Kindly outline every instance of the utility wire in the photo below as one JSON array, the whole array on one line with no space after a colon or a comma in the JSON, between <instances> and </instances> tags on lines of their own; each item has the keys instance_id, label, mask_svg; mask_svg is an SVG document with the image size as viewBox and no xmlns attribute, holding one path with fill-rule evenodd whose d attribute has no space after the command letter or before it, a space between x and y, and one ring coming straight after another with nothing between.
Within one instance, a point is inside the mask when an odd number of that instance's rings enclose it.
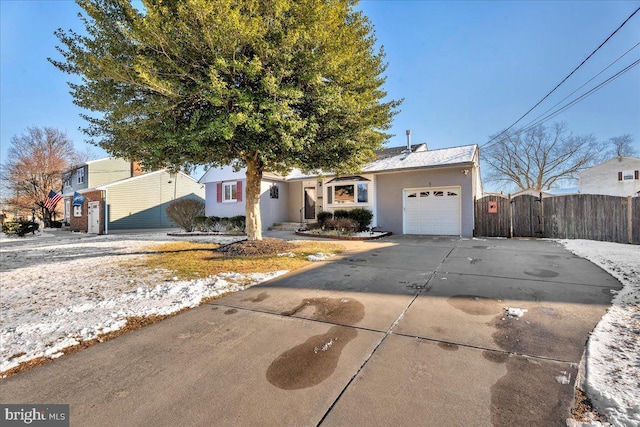
<instances>
[{"instance_id":1,"label":"utility wire","mask_svg":"<svg viewBox=\"0 0 640 427\"><path fill-rule=\"evenodd\" d=\"M637 60L599 84L564 106L531 125L532 126L525 127L518 131L518 133L525 132L548 120L552 118L574 105L601 88L607 84L611 82L634 67L640 64L640 59Z\"/></svg>"},{"instance_id":2,"label":"utility wire","mask_svg":"<svg viewBox=\"0 0 640 427\"><path fill-rule=\"evenodd\" d=\"M639 6L616 30L612 33L586 58L557 85L539 101L524 114L508 127L501 132L483 145L487 145L496 139L501 136L509 130L525 117L561 86L564 82L568 79L605 44L634 16L640 10Z\"/></svg>"},{"instance_id":3,"label":"utility wire","mask_svg":"<svg viewBox=\"0 0 640 427\"><path fill-rule=\"evenodd\" d=\"M640 58L626 67L591 89L548 115L535 122L520 129L513 134L517 135L526 132L558 115L564 111L597 91L634 67L640 64ZM495 142L483 147L487 149L499 142Z\"/></svg>"},{"instance_id":4,"label":"utility wire","mask_svg":"<svg viewBox=\"0 0 640 427\"><path fill-rule=\"evenodd\" d=\"M573 95L604 72L625 56L635 48L640 45L640 42L639 42L625 52L617 58L606 67L596 74L591 78L568 95L548 109L531 121L522 127L518 133L522 132L522 129L528 128L532 124L559 105L571 96Z\"/></svg>"}]
</instances>

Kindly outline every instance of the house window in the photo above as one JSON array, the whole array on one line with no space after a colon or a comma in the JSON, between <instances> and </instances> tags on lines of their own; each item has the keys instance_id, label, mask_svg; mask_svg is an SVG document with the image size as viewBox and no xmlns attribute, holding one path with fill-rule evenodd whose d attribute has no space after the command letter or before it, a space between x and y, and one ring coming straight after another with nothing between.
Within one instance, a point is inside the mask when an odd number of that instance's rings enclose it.
<instances>
[{"instance_id":1,"label":"house window","mask_svg":"<svg viewBox=\"0 0 640 427\"><path fill-rule=\"evenodd\" d=\"M237 201L237 183L227 183L223 185L223 201L226 202L233 202Z\"/></svg>"},{"instance_id":2,"label":"house window","mask_svg":"<svg viewBox=\"0 0 640 427\"><path fill-rule=\"evenodd\" d=\"M273 199L279 199L279 187L275 184L270 187L270 198Z\"/></svg>"},{"instance_id":3,"label":"house window","mask_svg":"<svg viewBox=\"0 0 640 427\"><path fill-rule=\"evenodd\" d=\"M77 183L79 184L83 184L85 181L85 170L84 168L80 168L76 170L77 176Z\"/></svg>"},{"instance_id":4,"label":"house window","mask_svg":"<svg viewBox=\"0 0 640 427\"><path fill-rule=\"evenodd\" d=\"M73 207L73 216L76 217L81 217L82 215L82 205L76 205L74 206Z\"/></svg>"},{"instance_id":5,"label":"house window","mask_svg":"<svg viewBox=\"0 0 640 427\"><path fill-rule=\"evenodd\" d=\"M361 183L357 184L357 199L358 203L367 203L368 201L368 184L364 183Z\"/></svg>"},{"instance_id":6,"label":"house window","mask_svg":"<svg viewBox=\"0 0 640 427\"><path fill-rule=\"evenodd\" d=\"M622 174L623 180L633 180L634 178L634 172L632 171L623 171Z\"/></svg>"},{"instance_id":7,"label":"house window","mask_svg":"<svg viewBox=\"0 0 640 427\"><path fill-rule=\"evenodd\" d=\"M337 178L331 181L332 185L327 186L327 203L336 205L339 204L354 205L368 203L368 182L361 182L369 180L358 176L353 177Z\"/></svg>"},{"instance_id":8,"label":"house window","mask_svg":"<svg viewBox=\"0 0 640 427\"><path fill-rule=\"evenodd\" d=\"M420 192L420 196L421 198L428 197L429 197L430 193L429 191L422 191L424 192Z\"/></svg>"}]
</instances>

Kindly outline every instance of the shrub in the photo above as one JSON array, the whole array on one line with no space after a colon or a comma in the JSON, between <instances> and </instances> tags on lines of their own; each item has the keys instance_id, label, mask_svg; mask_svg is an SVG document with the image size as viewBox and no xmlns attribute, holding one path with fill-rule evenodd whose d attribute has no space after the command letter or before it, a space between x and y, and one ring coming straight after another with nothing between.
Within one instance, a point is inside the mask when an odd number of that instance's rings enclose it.
<instances>
[{"instance_id":1,"label":"shrub","mask_svg":"<svg viewBox=\"0 0 640 427\"><path fill-rule=\"evenodd\" d=\"M204 225L206 231L219 231L215 229L218 225L219 221L219 217L215 216L211 216L206 218Z\"/></svg>"},{"instance_id":2,"label":"shrub","mask_svg":"<svg viewBox=\"0 0 640 427\"><path fill-rule=\"evenodd\" d=\"M62 222L53 220L55 221L51 221L50 226L50 227L55 228L61 228L63 224Z\"/></svg>"},{"instance_id":3,"label":"shrub","mask_svg":"<svg viewBox=\"0 0 640 427\"><path fill-rule=\"evenodd\" d=\"M369 227L373 218L373 214L370 210L362 208L356 208L348 211L348 218L353 220L353 221L358 223L358 227L357 231L361 232L366 231Z\"/></svg>"},{"instance_id":4,"label":"shrub","mask_svg":"<svg viewBox=\"0 0 640 427\"><path fill-rule=\"evenodd\" d=\"M11 235L15 234L21 237L28 233L35 233L39 228L39 224L35 222L29 221L19 220L21 221L13 221L5 222L2 226L2 232L8 235Z\"/></svg>"},{"instance_id":5,"label":"shrub","mask_svg":"<svg viewBox=\"0 0 640 427\"><path fill-rule=\"evenodd\" d=\"M229 218L229 222L232 228L236 230L238 230L244 232L246 228L246 217L243 215L240 215Z\"/></svg>"},{"instance_id":6,"label":"shrub","mask_svg":"<svg viewBox=\"0 0 640 427\"><path fill-rule=\"evenodd\" d=\"M345 218L349 218L349 210L340 209L333 211L333 217L334 219Z\"/></svg>"},{"instance_id":7,"label":"shrub","mask_svg":"<svg viewBox=\"0 0 640 427\"><path fill-rule=\"evenodd\" d=\"M352 220L348 218L339 218L337 219L334 218L325 220L325 229L330 230L334 230L338 231L342 233L350 233L356 230L358 226L358 224Z\"/></svg>"},{"instance_id":8,"label":"shrub","mask_svg":"<svg viewBox=\"0 0 640 427\"><path fill-rule=\"evenodd\" d=\"M319 229L320 228L324 227L324 224L326 220L331 219L333 218L333 214L330 212L322 211L318 213L317 217L317 221L319 225Z\"/></svg>"},{"instance_id":9,"label":"shrub","mask_svg":"<svg viewBox=\"0 0 640 427\"><path fill-rule=\"evenodd\" d=\"M196 199L186 198L177 200L169 204L166 209L167 216L178 226L187 232L193 231L195 218L203 214L205 205L203 201Z\"/></svg>"},{"instance_id":10,"label":"shrub","mask_svg":"<svg viewBox=\"0 0 640 427\"><path fill-rule=\"evenodd\" d=\"M194 229L197 231L208 231L207 222L206 224L207 218L207 217L203 215L199 215L194 218L193 223Z\"/></svg>"},{"instance_id":11,"label":"shrub","mask_svg":"<svg viewBox=\"0 0 640 427\"><path fill-rule=\"evenodd\" d=\"M337 224L337 230L341 232L346 232L350 233L353 232L358 229L358 223L349 218L340 218L336 220Z\"/></svg>"},{"instance_id":12,"label":"shrub","mask_svg":"<svg viewBox=\"0 0 640 427\"><path fill-rule=\"evenodd\" d=\"M8 235L17 233L16 232L16 231L20 225L20 223L16 221L6 221L2 226L2 232Z\"/></svg>"}]
</instances>

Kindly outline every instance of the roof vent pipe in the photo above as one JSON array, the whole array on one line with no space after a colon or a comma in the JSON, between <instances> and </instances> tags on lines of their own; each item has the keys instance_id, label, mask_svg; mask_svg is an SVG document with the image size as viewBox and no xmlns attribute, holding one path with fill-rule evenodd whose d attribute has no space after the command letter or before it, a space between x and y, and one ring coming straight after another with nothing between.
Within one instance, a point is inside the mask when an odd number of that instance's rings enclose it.
<instances>
[{"instance_id":1,"label":"roof vent pipe","mask_svg":"<svg viewBox=\"0 0 640 427\"><path fill-rule=\"evenodd\" d=\"M411 149L411 132L410 130L406 130L407 140L407 154L410 154L412 150Z\"/></svg>"}]
</instances>

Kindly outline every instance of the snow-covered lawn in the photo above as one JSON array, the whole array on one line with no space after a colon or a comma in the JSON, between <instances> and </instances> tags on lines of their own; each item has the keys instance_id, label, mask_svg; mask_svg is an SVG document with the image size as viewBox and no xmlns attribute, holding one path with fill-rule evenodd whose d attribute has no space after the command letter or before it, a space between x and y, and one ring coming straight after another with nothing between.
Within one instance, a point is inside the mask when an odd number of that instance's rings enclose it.
<instances>
[{"instance_id":1,"label":"snow-covered lawn","mask_svg":"<svg viewBox=\"0 0 640 427\"><path fill-rule=\"evenodd\" d=\"M585 374L583 389L598 411L609 417L609 423L593 422L573 425L592 426L606 425L623 426L640 426L640 246L585 240L561 240L560 243L577 255L587 259L599 266L623 283L623 289L615 295L612 306L603 317L594 330L587 344Z\"/></svg>"},{"instance_id":2,"label":"snow-covered lawn","mask_svg":"<svg viewBox=\"0 0 640 427\"><path fill-rule=\"evenodd\" d=\"M240 290L285 273L286 271L250 274L226 273L190 281L182 281L165 271L151 271L125 266L137 258L148 256L145 248L153 244L179 240L160 233L125 236L117 235L59 239L45 233L19 240L0 238L0 373L24 362L39 357L55 358L61 356L62 349L122 328L129 317L171 314L184 308L198 306L202 299ZM201 242L229 243L239 239L222 236L210 236L196 239Z\"/></svg>"}]
</instances>

